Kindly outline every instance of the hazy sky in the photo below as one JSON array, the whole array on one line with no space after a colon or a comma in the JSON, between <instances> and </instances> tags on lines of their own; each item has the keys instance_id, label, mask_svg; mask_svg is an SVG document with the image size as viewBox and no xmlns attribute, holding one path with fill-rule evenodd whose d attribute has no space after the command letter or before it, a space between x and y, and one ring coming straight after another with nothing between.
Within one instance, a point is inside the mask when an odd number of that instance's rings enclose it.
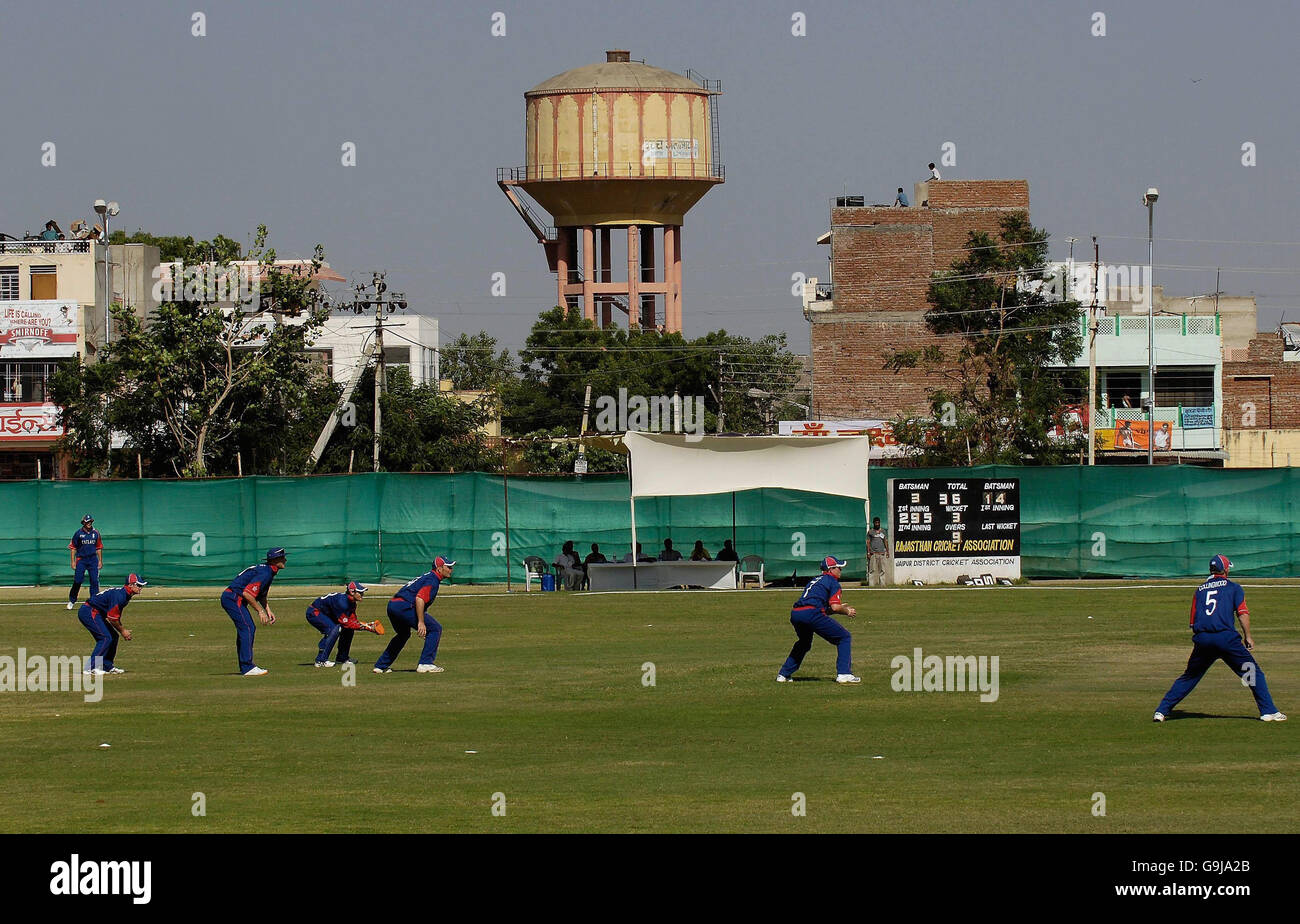
<instances>
[{"instance_id":1,"label":"hazy sky","mask_svg":"<svg viewBox=\"0 0 1300 924\"><path fill-rule=\"evenodd\" d=\"M792 272L825 276L827 250L814 241L828 226L828 201L843 191L892 202L892 190L922 178L946 141L957 147L944 178L1028 178L1033 222L1049 230L1057 258L1074 235L1078 259L1098 234L1104 262L1146 263L1145 188L1156 185L1156 281L1174 295L1213 292L1215 266L1223 266L1223 291L1259 296L1261 328L1300 318L1300 120L1297 116L1297 4L1290 2L983 2L565 2L276 2L36 0L7 3L0 18L0 58L7 83L0 146L0 231L15 235L88 216L97 196L122 203L114 228L245 240L265 222L281 256L308 256L318 240L342 275L361 281L380 268L418 311L439 317L444 339L483 328L515 349L555 293L542 251L495 184L495 168L523 163L523 91L558 72L603 60L606 48L625 48L654 66L721 79L721 158L728 178L687 215L683 321L689 337L720 327L750 335L789 330L795 351L807 350L807 326L790 291ZM489 295L495 272L506 273L507 298ZM356 143L357 166L341 166L341 144ZM191 35L194 12L206 15L206 37ZM56 166L41 166L44 143L55 143ZM807 35L792 36L793 14L804 13ZM492 36L492 16L505 15L506 36ZM1247 141L1255 144L1256 167L1241 164ZM1093 36L1096 12L1105 13L1105 36Z\"/></svg>"}]
</instances>

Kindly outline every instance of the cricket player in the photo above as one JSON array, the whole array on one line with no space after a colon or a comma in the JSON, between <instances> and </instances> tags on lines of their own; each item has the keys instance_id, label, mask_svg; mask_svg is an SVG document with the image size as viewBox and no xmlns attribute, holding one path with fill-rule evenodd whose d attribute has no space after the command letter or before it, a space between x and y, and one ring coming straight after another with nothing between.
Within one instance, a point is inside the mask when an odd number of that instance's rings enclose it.
<instances>
[{"instance_id":1,"label":"cricket player","mask_svg":"<svg viewBox=\"0 0 1300 924\"><path fill-rule=\"evenodd\" d=\"M1210 576L1195 592L1188 622L1193 634L1193 650L1185 670L1165 695L1153 716L1154 722L1164 722L1176 705L1188 695L1215 661L1223 660L1251 690L1263 721L1279 722L1287 719L1286 715L1278 711L1270 695L1262 668L1249 652L1254 645L1251 635L1249 614L1242 586L1226 578L1232 564L1224 555L1215 555L1210 562ZM1240 621L1244 638L1235 630L1234 618Z\"/></svg>"},{"instance_id":2,"label":"cricket player","mask_svg":"<svg viewBox=\"0 0 1300 924\"><path fill-rule=\"evenodd\" d=\"M314 667L333 667L336 661L328 659L337 640L338 646L338 662L345 664L349 662L356 663L350 656L350 647L356 630L370 631L383 635L383 626L377 622L363 623L357 618L356 610L368 588L364 585L354 581L347 584L344 591L325 595L316 599L306 609L306 620L322 634Z\"/></svg>"},{"instance_id":3,"label":"cricket player","mask_svg":"<svg viewBox=\"0 0 1300 924\"><path fill-rule=\"evenodd\" d=\"M276 619L267 602L269 588L276 574L286 566L287 553L284 548L277 547L268 550L265 563L244 569L231 583L222 594L221 604L235 625L237 632L237 649L240 673L244 676L262 676L269 672L255 665L253 658L253 645L256 627L249 614L249 606L255 608L263 625L273 625Z\"/></svg>"},{"instance_id":4,"label":"cricket player","mask_svg":"<svg viewBox=\"0 0 1300 924\"><path fill-rule=\"evenodd\" d=\"M820 577L810 582L792 608L790 619L798 638L776 678L777 682L789 682L811 648L813 634L818 635L837 647L837 683L860 684L861 678L851 674L851 634L829 614L845 614L852 618L856 616L856 608L842 604L840 578L845 561L829 556L822 561Z\"/></svg>"},{"instance_id":5,"label":"cricket player","mask_svg":"<svg viewBox=\"0 0 1300 924\"><path fill-rule=\"evenodd\" d=\"M126 641L132 640L132 633L121 625L123 612L132 599L147 583L134 573L129 575L123 587L107 589L102 593L92 595L79 609L78 619L94 638L95 643L91 656L86 662L85 674L124 674L124 670L114 664L119 637Z\"/></svg>"},{"instance_id":6,"label":"cricket player","mask_svg":"<svg viewBox=\"0 0 1300 924\"><path fill-rule=\"evenodd\" d=\"M74 573L74 579L69 592L68 610L74 609L84 575L88 573L90 582L90 596L99 594L99 572L102 568L103 548L102 537L99 531L93 528L93 517L88 514L81 520L81 528L74 533L68 547L70 551L70 566Z\"/></svg>"},{"instance_id":7,"label":"cricket player","mask_svg":"<svg viewBox=\"0 0 1300 924\"><path fill-rule=\"evenodd\" d=\"M439 673L445 670L434 663L443 627L427 612L439 590L441 581L450 579L456 562L437 556L433 563L433 569L403 586L389 601L387 613L395 635L375 664L374 673L391 673L391 665L402 650L414 628L425 641L416 671L420 673Z\"/></svg>"}]
</instances>

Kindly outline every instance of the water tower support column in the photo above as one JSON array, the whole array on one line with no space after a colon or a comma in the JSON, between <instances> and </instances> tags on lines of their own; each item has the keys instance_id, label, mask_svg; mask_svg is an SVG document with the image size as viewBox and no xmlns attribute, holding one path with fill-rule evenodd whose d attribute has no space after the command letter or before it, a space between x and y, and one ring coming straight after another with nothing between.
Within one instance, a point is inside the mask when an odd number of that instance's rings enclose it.
<instances>
[{"instance_id":1,"label":"water tower support column","mask_svg":"<svg viewBox=\"0 0 1300 924\"><path fill-rule=\"evenodd\" d=\"M628 313L628 326L632 326L640 299L641 264L640 264L638 227L630 224L627 228L627 269L628 291L627 297Z\"/></svg>"},{"instance_id":2,"label":"water tower support column","mask_svg":"<svg viewBox=\"0 0 1300 924\"><path fill-rule=\"evenodd\" d=\"M570 277L570 270L574 263L573 238L570 229L565 227L559 227L557 231L556 263L557 279L557 299L555 304L561 306L568 306L568 300L565 289Z\"/></svg>"},{"instance_id":3,"label":"water tower support column","mask_svg":"<svg viewBox=\"0 0 1300 924\"><path fill-rule=\"evenodd\" d=\"M594 260L595 252L595 227L590 225L582 227L582 274L583 318L596 321L595 303L593 290L595 270Z\"/></svg>"},{"instance_id":4,"label":"water tower support column","mask_svg":"<svg viewBox=\"0 0 1300 924\"><path fill-rule=\"evenodd\" d=\"M668 292L665 301L665 329L669 332L680 332L682 328L681 300L682 278L682 226L667 226L665 230L665 274L668 285Z\"/></svg>"},{"instance_id":5,"label":"water tower support column","mask_svg":"<svg viewBox=\"0 0 1300 924\"><path fill-rule=\"evenodd\" d=\"M611 244L611 229L603 226L600 230L600 257L601 271L600 282L605 283L612 283ZM601 327L607 327L611 325L612 300L610 296L601 297Z\"/></svg>"},{"instance_id":6,"label":"water tower support column","mask_svg":"<svg viewBox=\"0 0 1300 924\"><path fill-rule=\"evenodd\" d=\"M655 227L643 225L640 229L640 249L641 282L652 283L656 282L655 237ZM643 327L654 328L656 317L656 298L654 294L641 295L639 310L639 324ZM630 300L630 315L633 304Z\"/></svg>"}]
</instances>

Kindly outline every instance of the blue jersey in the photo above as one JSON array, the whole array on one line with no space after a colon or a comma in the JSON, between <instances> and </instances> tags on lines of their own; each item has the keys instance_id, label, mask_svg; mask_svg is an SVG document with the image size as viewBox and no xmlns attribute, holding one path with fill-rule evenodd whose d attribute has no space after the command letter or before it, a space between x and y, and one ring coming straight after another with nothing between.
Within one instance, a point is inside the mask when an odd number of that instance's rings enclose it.
<instances>
[{"instance_id":1,"label":"blue jersey","mask_svg":"<svg viewBox=\"0 0 1300 924\"><path fill-rule=\"evenodd\" d=\"M242 597L245 590L250 590L259 602L265 605L270 585L274 578L276 573L269 564L263 564L248 567L243 571L230 583L229 588L238 597Z\"/></svg>"},{"instance_id":2,"label":"blue jersey","mask_svg":"<svg viewBox=\"0 0 1300 924\"><path fill-rule=\"evenodd\" d=\"M423 600L426 610L437 594L440 584L440 579L435 572L430 571L404 585L391 599L391 603L402 603L413 609L417 598Z\"/></svg>"},{"instance_id":3,"label":"blue jersey","mask_svg":"<svg viewBox=\"0 0 1300 924\"><path fill-rule=\"evenodd\" d=\"M1222 576L1211 575L1195 592L1190 614L1189 625L1194 633L1207 632L1235 631L1235 618L1240 614L1250 616L1244 597L1244 590L1240 585Z\"/></svg>"},{"instance_id":4,"label":"blue jersey","mask_svg":"<svg viewBox=\"0 0 1300 924\"><path fill-rule=\"evenodd\" d=\"M350 617L355 616L356 606L346 592L337 592L320 597L313 601L312 608L316 609L336 623L351 621Z\"/></svg>"},{"instance_id":5,"label":"blue jersey","mask_svg":"<svg viewBox=\"0 0 1300 924\"><path fill-rule=\"evenodd\" d=\"M98 552L103 548L101 535L99 531L94 529L79 529L73 535L68 548L74 551L77 559L86 560L95 560Z\"/></svg>"},{"instance_id":6,"label":"blue jersey","mask_svg":"<svg viewBox=\"0 0 1300 924\"><path fill-rule=\"evenodd\" d=\"M97 613L114 620L120 620L123 611L133 597L125 588L120 587L106 590L91 597L88 601L88 605Z\"/></svg>"},{"instance_id":7,"label":"blue jersey","mask_svg":"<svg viewBox=\"0 0 1300 924\"><path fill-rule=\"evenodd\" d=\"M821 614L828 614L832 605L841 604L841 586L839 582L834 576L827 572L822 574L807 585L802 595L794 605L793 609L802 611L815 610Z\"/></svg>"}]
</instances>

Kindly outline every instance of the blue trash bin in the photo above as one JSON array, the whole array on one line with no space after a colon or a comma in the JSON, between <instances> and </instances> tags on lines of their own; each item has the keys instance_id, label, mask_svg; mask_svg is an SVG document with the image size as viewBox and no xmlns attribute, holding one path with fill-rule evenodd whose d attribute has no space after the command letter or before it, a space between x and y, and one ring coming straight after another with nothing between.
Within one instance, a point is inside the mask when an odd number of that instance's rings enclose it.
<instances>
[{"instance_id":1,"label":"blue trash bin","mask_svg":"<svg viewBox=\"0 0 1300 924\"><path fill-rule=\"evenodd\" d=\"M541 575L541 591L555 591L555 576L550 573Z\"/></svg>"}]
</instances>

